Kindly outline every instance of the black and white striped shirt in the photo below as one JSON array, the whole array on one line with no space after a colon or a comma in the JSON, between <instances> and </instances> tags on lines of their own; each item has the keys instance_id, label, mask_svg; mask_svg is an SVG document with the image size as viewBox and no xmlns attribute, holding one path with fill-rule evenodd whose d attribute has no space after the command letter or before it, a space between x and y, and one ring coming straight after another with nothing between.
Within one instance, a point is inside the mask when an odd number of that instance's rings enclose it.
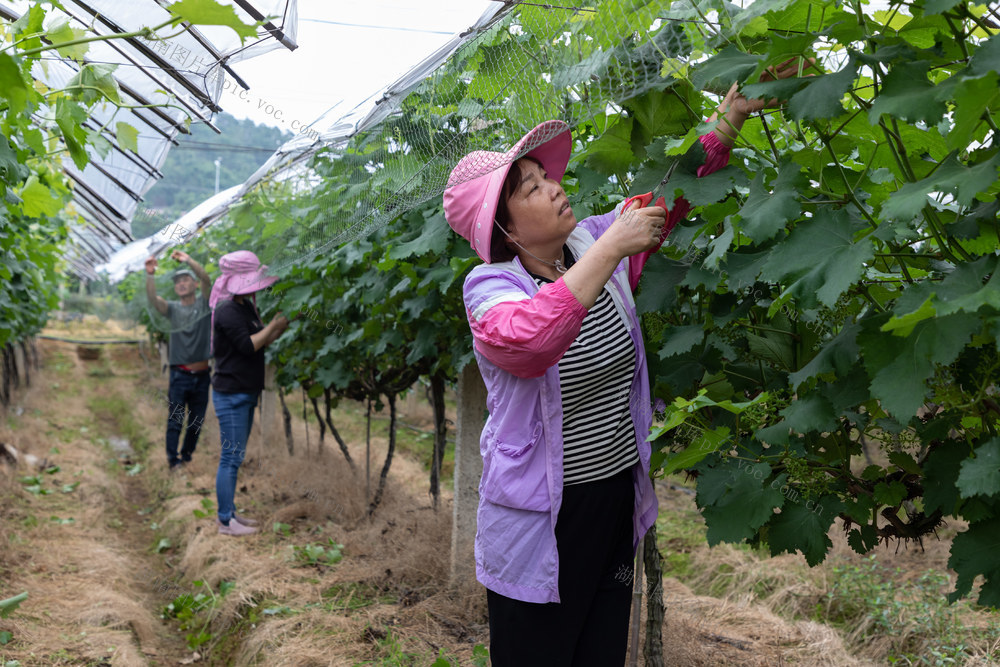
<instances>
[{"instance_id":1,"label":"black and white striped shirt","mask_svg":"<svg viewBox=\"0 0 1000 667\"><path fill-rule=\"evenodd\" d=\"M639 462L634 425L629 407L630 392L636 364L635 350L625 324L619 315L610 292L605 288L583 321L580 332L558 364L563 413L564 463L564 486L605 479ZM548 279L533 275L539 286Z\"/></svg>"}]
</instances>

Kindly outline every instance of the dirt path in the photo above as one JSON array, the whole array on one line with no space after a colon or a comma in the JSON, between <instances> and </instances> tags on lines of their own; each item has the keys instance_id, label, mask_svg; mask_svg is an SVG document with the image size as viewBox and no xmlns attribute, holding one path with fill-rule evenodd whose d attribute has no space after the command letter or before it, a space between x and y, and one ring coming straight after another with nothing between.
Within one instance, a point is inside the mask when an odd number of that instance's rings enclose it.
<instances>
[{"instance_id":1,"label":"dirt path","mask_svg":"<svg viewBox=\"0 0 1000 667\"><path fill-rule=\"evenodd\" d=\"M129 347L107 347L99 360L80 360L73 345L47 341L40 345L44 366L9 432L1 436L22 450L60 465L57 475L40 474L47 495L25 492L25 467L6 477L3 538L13 547L4 557L2 597L29 590L29 601L0 627L11 631L15 639L0 648L0 656L29 665L174 665L191 663L284 665L429 664L442 654L455 665L475 664L475 645L488 643L484 601L480 587L446 590L450 506L436 515L419 491L427 482L418 465L401 458L394 468L395 482L375 520L365 518L364 481L353 476L329 445L325 459L289 458L280 443L252 435L237 497L242 509L263 520L265 531L250 540L221 539L214 530L213 478L219 434L210 411L195 460L183 475L168 474L161 450L166 380ZM735 608L668 581L667 647L684 664L778 665L790 644L810 645L815 657L819 632L789 625L757 608ZM160 619L162 608L180 595L210 595L212 604L181 631L178 621ZM327 546L341 544L345 558L335 566L302 560L304 545ZM360 448L360 424L344 424L344 437ZM184 635L206 632L197 657ZM61 491L73 479L80 483L71 493ZM73 518L72 524L52 520L48 517ZM852 664L849 659L815 664ZM298 421L299 447L305 438Z\"/></svg>"},{"instance_id":2,"label":"dirt path","mask_svg":"<svg viewBox=\"0 0 1000 667\"><path fill-rule=\"evenodd\" d=\"M104 346L100 359L81 359L74 344L39 341L42 365L31 388L20 393L0 426L0 441L13 446L22 456L18 466L0 465L0 600L27 590L30 598L0 624L0 658L26 665L148 665L231 664L232 660L269 664L276 654L297 664L355 664L375 654L399 652L397 603L410 607L433 595L444 577L450 508L433 513L427 497L415 502L398 488L389 489L377 524L365 519L364 481L353 477L328 440L326 454L316 461L316 429L311 430L312 456L289 461L282 442L268 450L258 425L248 447L237 496L242 511L263 519L264 531L248 541L219 537L214 528L214 474L218 453L218 430L210 407L195 460L182 475L167 473L162 447L166 378L128 346ZM483 637L484 624L473 631L451 601L417 616L419 626L435 615L445 630L429 632L417 642L422 652L438 652L449 636L460 638L468 654ZM335 538L352 558L339 567L296 562L296 550L310 544L330 546ZM313 618L315 628L337 644L336 655L306 632L289 640L283 611L291 606ZM176 619L160 619L163 608L180 596L211 598L186 628ZM426 485L419 464L398 458L392 472L398 484ZM205 644L192 651L185 636L204 631ZM272 631L284 634L285 649L275 652ZM301 421L296 425L299 448L307 438ZM357 426L345 425L345 435L357 439ZM408 542L427 537L427 546L415 549ZM269 631L251 634L266 618ZM382 461L377 442L372 461Z\"/></svg>"},{"instance_id":3,"label":"dirt path","mask_svg":"<svg viewBox=\"0 0 1000 667\"><path fill-rule=\"evenodd\" d=\"M127 409L140 383L142 364L128 357L128 348L105 348L100 359L89 361L79 359L75 345L43 340L38 344L44 368L35 374L33 384L12 407L0 439L38 462L34 465L24 462L15 470L5 468L0 486L4 497L0 532L5 546L0 597L27 591L30 597L3 625L14 636L0 651L5 660L19 660L22 665L177 665L192 655L180 633L158 616L165 599L163 582L171 580L163 559L156 551L151 517L162 500L152 494L142 450L147 446L147 426Z\"/></svg>"}]
</instances>

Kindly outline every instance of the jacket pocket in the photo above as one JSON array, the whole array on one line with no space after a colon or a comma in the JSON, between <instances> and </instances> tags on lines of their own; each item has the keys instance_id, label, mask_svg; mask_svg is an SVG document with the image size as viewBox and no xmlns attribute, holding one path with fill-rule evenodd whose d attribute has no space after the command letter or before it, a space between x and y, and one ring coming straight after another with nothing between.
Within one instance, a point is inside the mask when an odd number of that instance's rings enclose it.
<instances>
[{"instance_id":1,"label":"jacket pocket","mask_svg":"<svg viewBox=\"0 0 1000 667\"><path fill-rule=\"evenodd\" d=\"M491 503L517 509L536 511L549 511L551 507L547 481L546 454L542 438L543 429L541 423L536 423L526 442L516 443L506 442L496 438L494 433L488 433L483 454L483 472L480 484L480 495Z\"/></svg>"}]
</instances>

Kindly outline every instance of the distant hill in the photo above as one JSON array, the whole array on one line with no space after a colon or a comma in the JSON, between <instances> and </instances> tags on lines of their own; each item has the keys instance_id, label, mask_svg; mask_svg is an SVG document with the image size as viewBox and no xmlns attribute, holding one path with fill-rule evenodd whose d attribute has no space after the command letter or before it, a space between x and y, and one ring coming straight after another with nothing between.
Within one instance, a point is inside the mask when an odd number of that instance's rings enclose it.
<instances>
[{"instance_id":1,"label":"distant hill","mask_svg":"<svg viewBox=\"0 0 1000 667\"><path fill-rule=\"evenodd\" d=\"M171 148L161 171L165 176L147 192L144 202L140 203L132 223L133 237L144 238L156 232L215 193L215 159L221 158L219 186L220 191L243 182L283 143L293 137L292 133L264 125L259 125L248 119L239 120L226 113L220 113L213 122L222 131L219 135L203 124L193 125L191 135L177 135L179 145Z\"/></svg>"}]
</instances>

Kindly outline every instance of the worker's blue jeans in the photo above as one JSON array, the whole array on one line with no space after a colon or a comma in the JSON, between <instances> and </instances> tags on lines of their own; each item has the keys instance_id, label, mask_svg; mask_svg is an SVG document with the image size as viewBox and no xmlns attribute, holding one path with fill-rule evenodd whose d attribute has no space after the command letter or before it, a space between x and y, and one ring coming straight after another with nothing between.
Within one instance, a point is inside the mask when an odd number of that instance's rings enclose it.
<instances>
[{"instance_id":1,"label":"worker's blue jeans","mask_svg":"<svg viewBox=\"0 0 1000 667\"><path fill-rule=\"evenodd\" d=\"M235 512L234 498L236 487L237 474L245 456L247 443L253 422L254 410L258 401L259 393L228 393L212 391L214 408L220 424L221 449L216 484L219 520L227 525Z\"/></svg>"}]
</instances>

